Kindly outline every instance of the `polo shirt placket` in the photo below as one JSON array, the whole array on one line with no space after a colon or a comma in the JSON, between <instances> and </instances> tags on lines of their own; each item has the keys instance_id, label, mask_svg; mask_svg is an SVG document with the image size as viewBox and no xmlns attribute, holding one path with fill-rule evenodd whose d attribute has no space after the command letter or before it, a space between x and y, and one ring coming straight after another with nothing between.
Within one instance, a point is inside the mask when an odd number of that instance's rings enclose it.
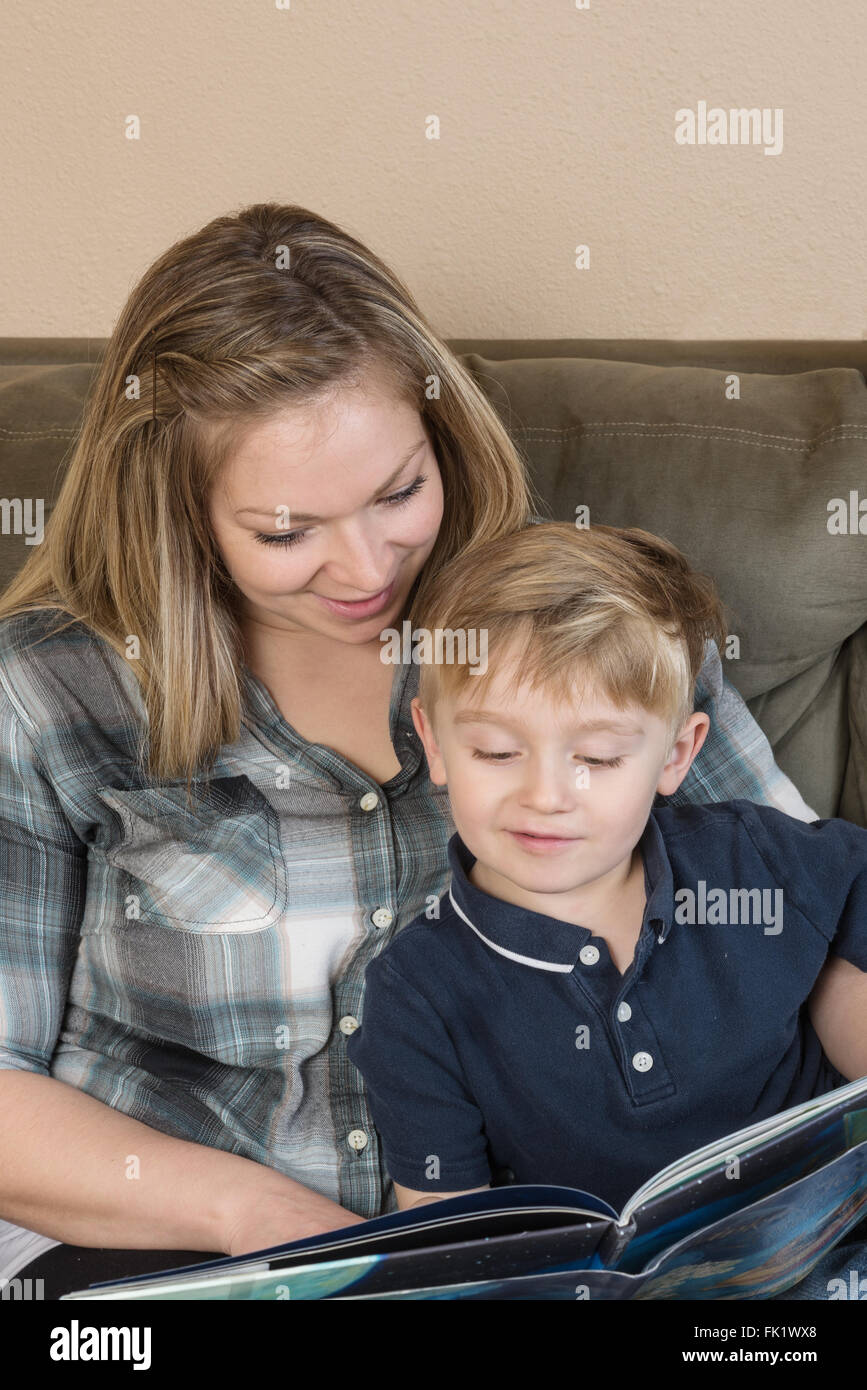
<instances>
[{"instance_id":1,"label":"polo shirt placket","mask_svg":"<svg viewBox=\"0 0 867 1390\"><path fill-rule=\"evenodd\" d=\"M568 973L581 1006L591 1006L608 1038L629 1095L635 1106L651 1104L675 1094L677 1089L652 1020L641 1002L641 977L653 952L663 945L672 927L674 906L673 879L659 828L651 817L641 839L647 902L633 960L622 976L614 964L606 941L587 928L498 901L478 888L468 878L475 859L457 835L450 842L463 874L454 875L448 896L455 911L491 949L532 969ZM533 955L524 954L517 936L534 942ZM576 1027L588 1021L580 1012L576 1014Z\"/></svg>"},{"instance_id":2,"label":"polo shirt placket","mask_svg":"<svg viewBox=\"0 0 867 1390\"><path fill-rule=\"evenodd\" d=\"M580 951L572 978L578 990L591 1000L604 1022L628 1092L636 1105L649 1104L675 1094L676 1086L669 1070L656 1029L641 1000L641 977L651 954L658 949L664 938L661 934L664 923L661 919L648 917L647 906L633 961L622 976L616 968L604 939L587 934L587 943Z\"/></svg>"}]
</instances>

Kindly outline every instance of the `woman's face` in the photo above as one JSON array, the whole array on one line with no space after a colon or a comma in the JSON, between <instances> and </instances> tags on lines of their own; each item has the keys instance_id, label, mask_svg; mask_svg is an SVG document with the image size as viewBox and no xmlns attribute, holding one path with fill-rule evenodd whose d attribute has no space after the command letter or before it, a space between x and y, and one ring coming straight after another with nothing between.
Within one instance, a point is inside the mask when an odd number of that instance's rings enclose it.
<instances>
[{"instance_id":1,"label":"woman's face","mask_svg":"<svg viewBox=\"0 0 867 1390\"><path fill-rule=\"evenodd\" d=\"M215 540L228 571L241 593L243 619L282 632L326 637L357 645L376 640L382 629L399 623L411 587L435 543L443 512L442 481L432 443L419 413L375 380L360 390L343 391L325 404L284 409L248 433L211 488L209 514Z\"/></svg>"}]
</instances>

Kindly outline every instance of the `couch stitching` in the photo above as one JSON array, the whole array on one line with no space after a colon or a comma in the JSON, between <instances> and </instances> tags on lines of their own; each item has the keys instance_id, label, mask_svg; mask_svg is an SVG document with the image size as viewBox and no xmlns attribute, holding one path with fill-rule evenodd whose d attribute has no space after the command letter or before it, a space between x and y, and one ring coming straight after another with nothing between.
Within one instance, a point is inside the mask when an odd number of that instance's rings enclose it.
<instances>
[{"instance_id":1,"label":"couch stitching","mask_svg":"<svg viewBox=\"0 0 867 1390\"><path fill-rule=\"evenodd\" d=\"M784 452L805 453L804 447L799 446L789 446L770 443L762 444L754 440L741 441L745 446L758 448L773 449ZM591 437L597 439L607 437L637 437L645 439L654 438L641 431L629 431L618 430L608 432L600 431ZM867 431L861 434L844 436L836 440L826 440L822 443L839 442L845 442L856 439L867 439ZM694 439L709 442L708 436L704 434L682 434L672 437L682 439ZM739 441L719 439L720 443L735 443ZM547 441L539 440L540 444Z\"/></svg>"},{"instance_id":2,"label":"couch stitching","mask_svg":"<svg viewBox=\"0 0 867 1390\"><path fill-rule=\"evenodd\" d=\"M79 429L75 429L64 427L53 427L49 430L37 431L25 431L11 430L4 427L0 426L0 434L10 437L21 438L47 438L56 435L73 435L78 433Z\"/></svg>"},{"instance_id":3,"label":"couch stitching","mask_svg":"<svg viewBox=\"0 0 867 1390\"><path fill-rule=\"evenodd\" d=\"M842 437L849 439L867 439L867 431L853 424L841 424L813 436L781 435L732 427L709 424L696 426L695 422L666 422L662 423L637 421L611 422L588 421L572 427L515 426L515 431L525 435L547 435L563 437L591 429L598 431L597 437L641 437L641 430L610 429L603 426L634 424L644 429L656 430L673 429L700 429L702 433L685 434L679 437L701 439L713 432L725 434L740 434L758 439L778 440L787 439L797 444L814 444L820 441L830 441L842 431L857 431ZM19 431L0 426L0 434L9 438L30 439L49 438L60 435L74 436L80 432L80 428L56 427L41 431ZM800 452L787 446L769 444L760 447L777 447L789 451ZM745 439L745 443L751 443L753 439Z\"/></svg>"},{"instance_id":4,"label":"couch stitching","mask_svg":"<svg viewBox=\"0 0 867 1390\"><path fill-rule=\"evenodd\" d=\"M757 438L788 440L795 443L810 443L833 435L842 430L863 430L864 426L852 424L842 424L832 427L813 436L797 436L771 433L711 424L699 424L693 422L595 421L589 421L570 427L555 427L515 426L525 433L546 433L564 435L578 432L589 428L608 429L612 426L635 425L650 429L687 428L747 435ZM851 437L860 438L867 437L864 432Z\"/></svg>"}]
</instances>

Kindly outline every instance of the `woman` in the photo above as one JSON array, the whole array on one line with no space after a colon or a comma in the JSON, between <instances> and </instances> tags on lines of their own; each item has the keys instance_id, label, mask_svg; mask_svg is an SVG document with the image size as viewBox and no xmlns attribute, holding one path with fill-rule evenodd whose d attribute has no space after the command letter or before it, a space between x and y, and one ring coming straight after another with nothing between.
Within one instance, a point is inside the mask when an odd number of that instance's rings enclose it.
<instances>
[{"instance_id":1,"label":"woman","mask_svg":"<svg viewBox=\"0 0 867 1390\"><path fill-rule=\"evenodd\" d=\"M132 292L103 357L46 539L2 597L0 620L0 1277L44 1278L47 1298L91 1282L271 1245L367 1219L395 1207L358 1074L345 1057L345 1040L359 1024L363 968L396 932L446 889L451 821L444 790L431 784L409 711L418 668L382 663L380 632L400 627L438 568L457 552L527 523L535 504L519 457L488 399L424 321L406 287L373 253L333 224L301 208L262 204L216 220L163 254ZM695 699L712 717L712 732L677 799L755 798L808 820L816 818L774 763L768 744L723 674L715 647L709 651Z\"/></svg>"}]
</instances>

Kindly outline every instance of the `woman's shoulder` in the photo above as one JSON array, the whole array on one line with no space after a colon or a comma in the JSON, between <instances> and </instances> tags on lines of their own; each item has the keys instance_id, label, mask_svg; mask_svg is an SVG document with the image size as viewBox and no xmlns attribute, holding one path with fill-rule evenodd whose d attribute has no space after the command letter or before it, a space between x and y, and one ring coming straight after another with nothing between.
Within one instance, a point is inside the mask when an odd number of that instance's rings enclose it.
<instances>
[{"instance_id":1,"label":"woman's shoulder","mask_svg":"<svg viewBox=\"0 0 867 1390\"><path fill-rule=\"evenodd\" d=\"M79 723L88 713L98 722L137 721L144 709L136 677L109 643L78 618L58 609L40 608L0 618L0 688L25 723L32 728L43 729L67 723Z\"/></svg>"}]
</instances>

